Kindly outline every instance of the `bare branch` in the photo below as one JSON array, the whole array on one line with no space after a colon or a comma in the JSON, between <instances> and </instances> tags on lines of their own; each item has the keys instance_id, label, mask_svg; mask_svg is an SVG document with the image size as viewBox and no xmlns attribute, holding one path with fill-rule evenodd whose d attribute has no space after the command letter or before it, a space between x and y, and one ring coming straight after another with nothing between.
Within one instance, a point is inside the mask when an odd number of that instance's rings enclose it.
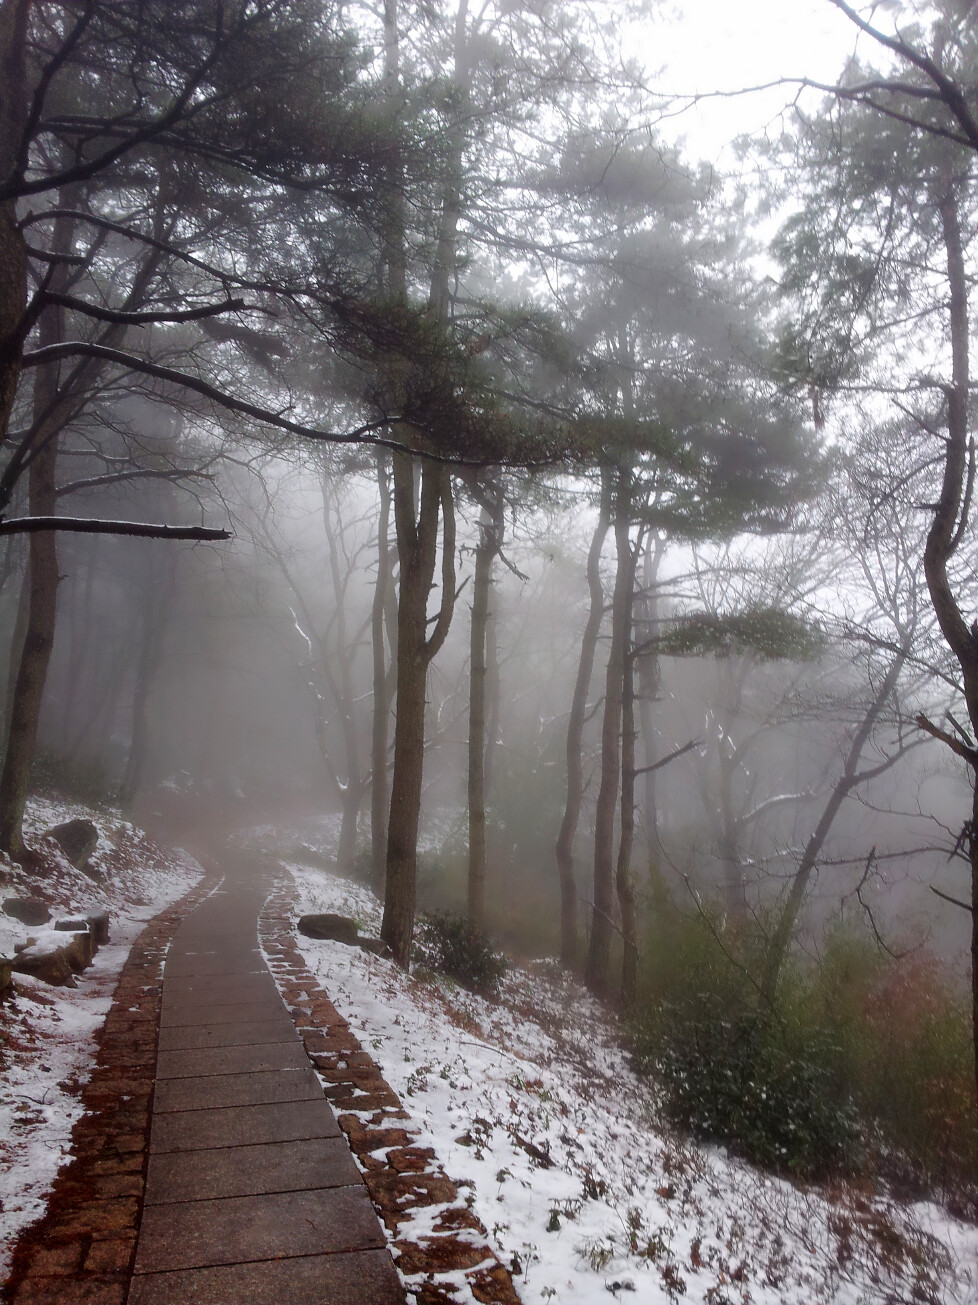
<instances>
[{"instance_id":1,"label":"bare branch","mask_svg":"<svg viewBox=\"0 0 978 1305\"><path fill-rule=\"evenodd\" d=\"M952 904L973 914L974 912L974 906L947 893L933 885L930 885L930 890L940 898Z\"/></svg>"},{"instance_id":2,"label":"bare branch","mask_svg":"<svg viewBox=\"0 0 978 1305\"><path fill-rule=\"evenodd\" d=\"M943 742L954 752L965 760L973 767L978 769L978 750L968 746L929 720L922 712L915 719L918 726L924 731Z\"/></svg>"},{"instance_id":3,"label":"bare branch","mask_svg":"<svg viewBox=\"0 0 978 1305\"><path fill-rule=\"evenodd\" d=\"M151 538L204 541L223 541L231 538L231 532L225 529L201 527L187 527L150 523L51 516L37 516L0 521L0 535L49 531L64 531L76 533L125 535Z\"/></svg>"},{"instance_id":4,"label":"bare branch","mask_svg":"<svg viewBox=\"0 0 978 1305\"><path fill-rule=\"evenodd\" d=\"M261 311L253 305L247 305L243 299L237 298L184 310L151 310L139 312L129 312L102 307L74 297L51 291L43 291L42 296L43 301L85 314L100 321L121 325L141 325L186 322L238 311Z\"/></svg>"}]
</instances>

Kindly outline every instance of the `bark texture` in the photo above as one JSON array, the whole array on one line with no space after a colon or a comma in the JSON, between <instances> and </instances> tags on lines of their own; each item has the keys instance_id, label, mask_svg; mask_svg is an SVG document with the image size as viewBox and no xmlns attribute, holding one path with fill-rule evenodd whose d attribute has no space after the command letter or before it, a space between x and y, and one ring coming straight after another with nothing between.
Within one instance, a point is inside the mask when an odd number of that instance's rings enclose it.
<instances>
[{"instance_id":1,"label":"bark texture","mask_svg":"<svg viewBox=\"0 0 978 1305\"><path fill-rule=\"evenodd\" d=\"M398 612L397 699L394 739L394 757L387 842L385 909L381 934L397 964L409 968L416 906L417 848L423 774L427 673L429 664L446 638L453 613L455 588L455 522L449 473L443 465L426 462L421 469L420 508L415 515L415 462L408 454L394 453L394 506L400 573ZM430 639L427 635L427 605L436 566L440 516L443 521L441 607Z\"/></svg>"},{"instance_id":2,"label":"bark texture","mask_svg":"<svg viewBox=\"0 0 978 1305\"><path fill-rule=\"evenodd\" d=\"M924 573L941 631L960 665L973 738L978 738L978 637L968 625L953 592L947 566L960 544L970 505L966 489L969 452L969 331L967 285L958 202L953 182L949 182L939 205L947 259L950 296L949 313L952 359L951 383L946 388L947 412L947 435L942 485L924 550ZM971 940L973 1041L975 1053L975 1093L978 1100L978 772L974 755L970 759L972 782L975 787L971 817L964 830L970 864L972 892L972 935Z\"/></svg>"},{"instance_id":3,"label":"bark texture","mask_svg":"<svg viewBox=\"0 0 978 1305\"><path fill-rule=\"evenodd\" d=\"M501 547L504 521L503 501L501 491L488 507L483 507L479 525L480 539L476 548L470 635L470 693L469 697L467 794L468 800L468 920L476 928L484 931L486 923L486 886L487 864L486 833L486 712L488 667L487 648L493 562Z\"/></svg>"},{"instance_id":4,"label":"bark texture","mask_svg":"<svg viewBox=\"0 0 978 1305\"><path fill-rule=\"evenodd\" d=\"M581 812L584 790L582 756L582 740L594 660L604 609L604 596L600 572L600 558L610 525L611 507L611 477L609 469L603 469L599 514L592 537L587 560L587 578L589 590L589 611L582 639L580 655L568 723L566 750L567 787L564 812L555 848L561 903L561 960L571 968L577 967L579 956L578 919L578 896L574 866L573 847Z\"/></svg>"},{"instance_id":5,"label":"bark texture","mask_svg":"<svg viewBox=\"0 0 978 1305\"><path fill-rule=\"evenodd\" d=\"M623 671L632 582L629 540L631 509L631 471L621 467L617 472L614 510L617 566L612 605L611 637L605 681L605 695L602 723L600 781L595 813L592 919L589 950L585 976L586 985L596 996L605 997L610 993L611 944L614 932L614 827L620 775Z\"/></svg>"},{"instance_id":6,"label":"bark texture","mask_svg":"<svg viewBox=\"0 0 978 1305\"><path fill-rule=\"evenodd\" d=\"M389 816L387 767L390 715L393 683L392 673L396 674L396 654L392 646L389 664L385 640L385 617L393 585L392 558L389 535L391 506L388 459L384 451L377 453L377 474L380 502L378 525L378 569L371 610L372 673L373 703L371 746L371 871L373 891L382 901L385 894L387 839L387 823Z\"/></svg>"}]
</instances>

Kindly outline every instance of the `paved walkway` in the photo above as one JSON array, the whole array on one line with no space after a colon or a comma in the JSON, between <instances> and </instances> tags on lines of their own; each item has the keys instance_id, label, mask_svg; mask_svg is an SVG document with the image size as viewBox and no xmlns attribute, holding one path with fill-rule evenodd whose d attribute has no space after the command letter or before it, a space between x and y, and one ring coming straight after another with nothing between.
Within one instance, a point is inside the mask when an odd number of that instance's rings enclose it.
<instances>
[{"instance_id":1,"label":"paved walkway","mask_svg":"<svg viewBox=\"0 0 978 1305\"><path fill-rule=\"evenodd\" d=\"M128 1305L401 1305L406 1299L366 1189L257 944L257 918L266 894L257 869L245 869L196 907L176 932L166 961L146 1190Z\"/></svg>"}]
</instances>

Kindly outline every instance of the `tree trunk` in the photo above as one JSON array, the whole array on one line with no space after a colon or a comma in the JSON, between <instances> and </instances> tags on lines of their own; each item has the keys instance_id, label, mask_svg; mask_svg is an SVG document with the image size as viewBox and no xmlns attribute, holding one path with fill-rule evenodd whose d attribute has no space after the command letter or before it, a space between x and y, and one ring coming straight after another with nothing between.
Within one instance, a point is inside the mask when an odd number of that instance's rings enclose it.
<instances>
[{"instance_id":1,"label":"tree trunk","mask_svg":"<svg viewBox=\"0 0 978 1305\"><path fill-rule=\"evenodd\" d=\"M175 580L175 557L171 554L166 560L167 572L146 596L147 604L144 613L143 636L137 665L133 696L131 741L125 773L120 788L120 804L124 813L131 814L137 799L144 786L150 753L151 722L149 709L154 685L162 657L167 611L173 592Z\"/></svg>"},{"instance_id":2,"label":"tree trunk","mask_svg":"<svg viewBox=\"0 0 978 1305\"><path fill-rule=\"evenodd\" d=\"M468 737L468 822L469 844L468 879L468 918L473 927L484 931L486 922L486 750L487 643L493 562L502 544L504 509L502 494L497 485L497 496L492 502L492 510L483 505L480 523L480 539L476 548L470 638L470 683Z\"/></svg>"},{"instance_id":3,"label":"tree trunk","mask_svg":"<svg viewBox=\"0 0 978 1305\"><path fill-rule=\"evenodd\" d=\"M616 528L616 540L620 549L623 544L626 551L624 558L619 553L618 566L627 568L629 580L622 638L622 701L620 835L616 869L616 886L621 922L623 948L620 996L622 1008L627 1009L633 1005L636 995L638 960L638 940L635 895L631 872L635 820L636 740L634 679L635 675L634 659L631 653L631 636L635 573L638 551L629 547L627 523L624 532Z\"/></svg>"},{"instance_id":4,"label":"tree trunk","mask_svg":"<svg viewBox=\"0 0 978 1305\"><path fill-rule=\"evenodd\" d=\"M321 639L319 649L322 673L340 713L346 780L340 784L342 817L336 869L343 875L350 875L354 866L359 815L363 800L364 783L360 760L360 742L357 724L355 683L353 677L353 663L357 653L356 645L351 646L347 634L346 588L337 530L334 526L328 492L327 479L322 482L323 519L333 596L334 614L330 645ZM342 532L342 521L338 502L336 508L338 528Z\"/></svg>"},{"instance_id":5,"label":"tree trunk","mask_svg":"<svg viewBox=\"0 0 978 1305\"><path fill-rule=\"evenodd\" d=\"M0 205L0 444L5 440L18 384L23 346L22 324L27 298L27 250L24 236L17 226L16 204L11 201ZM32 0L5 0L0 6L0 110L0 176L8 178L18 166L18 153L26 125L28 100L27 30Z\"/></svg>"},{"instance_id":6,"label":"tree trunk","mask_svg":"<svg viewBox=\"0 0 978 1305\"><path fill-rule=\"evenodd\" d=\"M495 758L500 736L501 701L500 673L498 649L498 624L495 604L491 604L487 617L486 632L486 689L487 719L486 742L484 762L484 783L487 796L492 793Z\"/></svg>"},{"instance_id":7,"label":"tree trunk","mask_svg":"<svg viewBox=\"0 0 978 1305\"><path fill-rule=\"evenodd\" d=\"M17 606L11 639L4 699L3 732L3 748L5 753L16 688L16 681L27 630L30 596L29 559L25 559L25 565L19 589Z\"/></svg>"},{"instance_id":8,"label":"tree trunk","mask_svg":"<svg viewBox=\"0 0 978 1305\"><path fill-rule=\"evenodd\" d=\"M659 633L658 575L666 545L665 536L649 534L644 551L642 585L642 613L637 642L647 645L636 658L635 672L638 684L639 712L645 771L643 802L645 835L650 863L658 866L661 850L658 830L657 771L653 768L658 757L654 707L660 695L661 672L659 659L651 642Z\"/></svg>"},{"instance_id":9,"label":"tree trunk","mask_svg":"<svg viewBox=\"0 0 978 1305\"><path fill-rule=\"evenodd\" d=\"M406 969L410 964L416 901L417 847L424 757L425 705L428 666L448 634L455 602L455 519L450 474L447 466L422 459L419 510L415 511L415 463L408 454L393 453L393 500L399 571L395 732L387 847L385 907L382 934L396 962ZM448 130L437 238L427 309L431 321L448 328L451 276L455 266L465 125L464 104L469 84L466 29L468 0L460 0L455 25L453 80L458 91L456 116ZM407 249L403 211L396 186L387 216L386 257L391 297L398 303L407 303L406 257ZM397 0L384 0L385 67L383 88L390 108L400 100ZM427 638L427 603L436 564L439 514L443 523L441 606L431 638ZM392 371L393 389L398 388L396 363Z\"/></svg>"},{"instance_id":10,"label":"tree trunk","mask_svg":"<svg viewBox=\"0 0 978 1305\"><path fill-rule=\"evenodd\" d=\"M786 899L767 947L760 989L761 1001L769 1007L773 1007L780 977L808 885L827 837L843 804L850 794L864 779L857 771L863 750L885 705L893 694L909 653L908 638L888 668L871 703L853 736L844 764L843 770L804 849L799 866L793 877Z\"/></svg>"},{"instance_id":11,"label":"tree trunk","mask_svg":"<svg viewBox=\"0 0 978 1305\"><path fill-rule=\"evenodd\" d=\"M398 965L409 969L416 904L417 846L423 774L427 667L447 635L454 605L455 565L455 525L449 473L445 466L425 461L421 470L420 512L415 516L415 463L408 454L394 452L394 506L400 573L398 610L397 697L394 738L394 756L387 844L386 889L382 935ZM443 521L441 607L432 636L426 640L428 596L433 582L437 551L439 513Z\"/></svg>"},{"instance_id":12,"label":"tree trunk","mask_svg":"<svg viewBox=\"0 0 978 1305\"><path fill-rule=\"evenodd\" d=\"M387 765L390 709L389 670L385 644L385 610L392 581L392 570L389 538L390 518L390 491L387 453L383 450L377 450L377 474L380 499L380 512L378 522L378 568L371 612L373 707L371 747L371 848L372 886L377 897L383 900L385 892L388 807ZM393 648L391 654L391 669L394 663Z\"/></svg>"},{"instance_id":13,"label":"tree trunk","mask_svg":"<svg viewBox=\"0 0 978 1305\"><path fill-rule=\"evenodd\" d=\"M632 576L630 561L629 530L631 513L630 468L618 468L615 502L615 524L617 567L613 597L611 637L606 677L602 726L600 783L595 813L593 885L593 902L590 943L585 979L590 990L600 997L608 996L611 943L614 927L614 824L619 785L624 655Z\"/></svg>"},{"instance_id":14,"label":"tree trunk","mask_svg":"<svg viewBox=\"0 0 978 1305\"><path fill-rule=\"evenodd\" d=\"M580 817L584 788L581 750L587 703L597 642L604 610L604 596L600 573L600 558L609 527L611 511L611 478L609 469L603 467L599 511L587 558L587 576L590 598L589 612L582 639L581 650L569 717L566 746L567 787L564 813L555 848L561 900L561 959L566 966L573 968L578 964L577 891L574 870L573 845Z\"/></svg>"},{"instance_id":15,"label":"tree trunk","mask_svg":"<svg viewBox=\"0 0 978 1305\"><path fill-rule=\"evenodd\" d=\"M952 357L952 381L946 388L947 406L947 436L942 487L925 545L924 569L929 591L941 630L960 666L973 737L978 738L978 640L969 627L951 589L947 571L948 562L960 544L970 497L965 488L969 450L969 333L967 284L957 196L951 180L939 205L948 264L950 298L949 317ZM978 825L974 822L978 809L978 773L974 756L969 758L975 790L970 823L965 827L972 878L972 938L971 942L975 1095L978 1101Z\"/></svg>"},{"instance_id":16,"label":"tree trunk","mask_svg":"<svg viewBox=\"0 0 978 1305\"><path fill-rule=\"evenodd\" d=\"M722 873L723 894L726 913L734 923L743 924L748 916L747 890L742 859L742 828L734 793L735 778L741 769L741 756L733 738L733 726L741 705L741 682L729 653L722 652L717 655L719 686L717 749L719 774L717 851Z\"/></svg>"},{"instance_id":17,"label":"tree trunk","mask_svg":"<svg viewBox=\"0 0 978 1305\"><path fill-rule=\"evenodd\" d=\"M363 785L351 775L341 793L341 825L336 857L336 865L339 873L346 876L350 875L355 864L359 816L363 801Z\"/></svg>"},{"instance_id":18,"label":"tree trunk","mask_svg":"<svg viewBox=\"0 0 978 1305\"><path fill-rule=\"evenodd\" d=\"M16 861L22 861L26 853L22 829L47 670L54 642L59 577L55 531L44 531L29 536L29 596L27 625L12 699L5 757L0 783L0 849ZM47 430L42 422L39 448L29 468L29 504L31 515L53 515L56 504L57 429ZM39 415L51 412L56 404L58 391L57 364L40 366L35 382L34 411ZM50 309L41 326L41 345L53 343L60 337L59 313Z\"/></svg>"}]
</instances>

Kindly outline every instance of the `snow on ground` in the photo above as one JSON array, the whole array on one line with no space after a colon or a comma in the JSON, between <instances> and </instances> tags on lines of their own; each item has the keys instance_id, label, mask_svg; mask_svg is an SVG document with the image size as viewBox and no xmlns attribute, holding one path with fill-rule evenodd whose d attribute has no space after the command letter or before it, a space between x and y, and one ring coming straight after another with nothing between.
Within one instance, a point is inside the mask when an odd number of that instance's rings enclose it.
<instances>
[{"instance_id":1,"label":"snow on ground","mask_svg":"<svg viewBox=\"0 0 978 1305\"><path fill-rule=\"evenodd\" d=\"M634 1075L603 1010L548 962L509 972L498 1005L471 995L440 976L405 976L390 962L339 944L298 937L307 962L415 1119L422 1145L431 1146L481 1219L526 1304L599 1305L610 1298L650 1305L680 1300L703 1305L779 1305L826 1302L842 1305L955 1305L978 1302L978 1228L952 1221L936 1205L906 1207L854 1189L803 1188L772 1178L717 1151L682 1142L657 1128L654 1090ZM379 932L380 907L368 889L305 865L291 864L302 911L334 911L354 917L367 934ZM254 841L275 844L271 830Z\"/></svg>"},{"instance_id":2,"label":"snow on ground","mask_svg":"<svg viewBox=\"0 0 978 1305\"><path fill-rule=\"evenodd\" d=\"M96 1048L96 1035L107 1012L118 975L143 924L196 883L202 869L187 854L163 850L140 831L114 814L47 800L33 800L25 824L28 842L35 847L42 830L79 815L93 819L101 832L100 844L90 863L100 876L98 883L69 864L51 842L44 845L45 870L29 874L0 857L1 896L43 896L55 916L109 909L111 942L99 948L92 966L77 978L77 988L52 987L26 976L15 976L17 999L0 1007L0 1282L5 1277L14 1241L21 1228L44 1214L47 1195L59 1168L68 1158L71 1129L82 1111L78 1093L90 1075ZM14 943L39 933L0 912L0 956L12 956Z\"/></svg>"}]
</instances>

